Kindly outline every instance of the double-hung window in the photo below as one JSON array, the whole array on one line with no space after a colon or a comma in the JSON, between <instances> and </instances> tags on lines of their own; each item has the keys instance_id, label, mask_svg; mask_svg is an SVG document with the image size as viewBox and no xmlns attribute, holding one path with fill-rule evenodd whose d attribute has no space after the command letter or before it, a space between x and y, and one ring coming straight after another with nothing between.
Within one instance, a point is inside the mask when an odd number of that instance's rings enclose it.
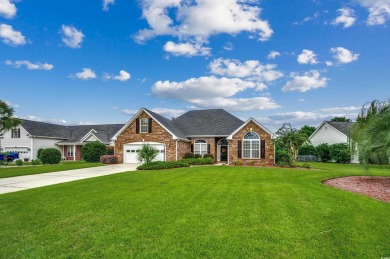
<instances>
[{"instance_id":1,"label":"double-hung window","mask_svg":"<svg viewBox=\"0 0 390 259\"><path fill-rule=\"evenodd\" d=\"M242 148L243 152L242 157L248 159L256 159L260 158L260 140L258 134L257 134L254 132L249 132L245 134L244 137L242 144Z\"/></svg>"},{"instance_id":2,"label":"double-hung window","mask_svg":"<svg viewBox=\"0 0 390 259\"><path fill-rule=\"evenodd\" d=\"M11 132L11 138L20 138L20 129L12 129Z\"/></svg>"},{"instance_id":3,"label":"double-hung window","mask_svg":"<svg viewBox=\"0 0 390 259\"><path fill-rule=\"evenodd\" d=\"M207 154L207 145L206 141L202 140L197 140L194 144L194 154L199 154L203 156L203 155Z\"/></svg>"},{"instance_id":4,"label":"double-hung window","mask_svg":"<svg viewBox=\"0 0 390 259\"><path fill-rule=\"evenodd\" d=\"M141 118L140 121L140 133L148 133L149 131L149 119L147 118Z\"/></svg>"}]
</instances>

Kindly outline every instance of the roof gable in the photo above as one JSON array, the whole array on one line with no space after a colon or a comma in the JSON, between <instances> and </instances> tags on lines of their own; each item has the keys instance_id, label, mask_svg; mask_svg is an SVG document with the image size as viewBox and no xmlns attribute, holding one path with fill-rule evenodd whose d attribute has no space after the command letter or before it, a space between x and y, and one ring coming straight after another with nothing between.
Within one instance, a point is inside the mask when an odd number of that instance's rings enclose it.
<instances>
[{"instance_id":1,"label":"roof gable","mask_svg":"<svg viewBox=\"0 0 390 259\"><path fill-rule=\"evenodd\" d=\"M318 131L322 128L325 123L337 131L348 137L349 133L348 134L350 126L354 123L350 122L341 122L327 121L323 121L312 134L309 138L309 140L314 136L315 136Z\"/></svg>"},{"instance_id":2,"label":"roof gable","mask_svg":"<svg viewBox=\"0 0 390 259\"><path fill-rule=\"evenodd\" d=\"M228 136L227 139L231 140L235 134L236 134L248 124L251 122L255 123L255 124L271 136L272 139L276 138L275 137L274 133L273 133L257 121L253 118L251 117L244 123Z\"/></svg>"}]
</instances>

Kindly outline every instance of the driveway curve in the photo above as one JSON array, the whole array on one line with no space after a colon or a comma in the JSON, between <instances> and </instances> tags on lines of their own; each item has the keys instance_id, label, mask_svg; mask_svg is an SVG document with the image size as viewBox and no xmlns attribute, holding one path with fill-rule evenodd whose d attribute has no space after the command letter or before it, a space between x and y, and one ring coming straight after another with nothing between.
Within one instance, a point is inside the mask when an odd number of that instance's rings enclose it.
<instances>
[{"instance_id":1,"label":"driveway curve","mask_svg":"<svg viewBox=\"0 0 390 259\"><path fill-rule=\"evenodd\" d=\"M20 191L35 188L51 185L85 179L102 176L114 174L122 172L131 171L135 171L138 164L115 164L117 165L112 165L97 167L78 169L63 171L31 175L12 177L0 179L0 194L2 194Z\"/></svg>"}]
</instances>

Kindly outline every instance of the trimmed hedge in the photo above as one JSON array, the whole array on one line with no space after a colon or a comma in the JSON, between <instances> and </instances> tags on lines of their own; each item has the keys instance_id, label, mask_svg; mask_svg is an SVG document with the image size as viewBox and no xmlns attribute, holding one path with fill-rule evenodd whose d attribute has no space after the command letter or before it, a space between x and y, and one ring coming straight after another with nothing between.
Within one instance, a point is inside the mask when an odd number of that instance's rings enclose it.
<instances>
[{"instance_id":1,"label":"trimmed hedge","mask_svg":"<svg viewBox=\"0 0 390 259\"><path fill-rule=\"evenodd\" d=\"M192 153L185 153L183 157L183 159L194 158L194 154Z\"/></svg>"},{"instance_id":2,"label":"trimmed hedge","mask_svg":"<svg viewBox=\"0 0 390 259\"><path fill-rule=\"evenodd\" d=\"M43 149L40 154L40 158L39 158L42 162L44 164L58 164L61 160L61 153L58 149L52 148L45 148L47 149Z\"/></svg>"},{"instance_id":3,"label":"trimmed hedge","mask_svg":"<svg viewBox=\"0 0 390 259\"><path fill-rule=\"evenodd\" d=\"M105 155L100 157L100 162L104 164L116 164L117 162L117 157L114 155Z\"/></svg>"},{"instance_id":4,"label":"trimmed hedge","mask_svg":"<svg viewBox=\"0 0 390 259\"><path fill-rule=\"evenodd\" d=\"M40 159L41 159L41 155L43 150L45 149L41 148L39 150L38 148L37 154L37 158Z\"/></svg>"},{"instance_id":5,"label":"trimmed hedge","mask_svg":"<svg viewBox=\"0 0 390 259\"><path fill-rule=\"evenodd\" d=\"M200 154L195 154L194 157L196 159L202 158L202 155Z\"/></svg>"},{"instance_id":6,"label":"trimmed hedge","mask_svg":"<svg viewBox=\"0 0 390 259\"><path fill-rule=\"evenodd\" d=\"M191 165L199 165L214 164L214 159L209 157L210 158L197 158L183 159L180 161L187 163Z\"/></svg>"},{"instance_id":7,"label":"trimmed hedge","mask_svg":"<svg viewBox=\"0 0 390 259\"><path fill-rule=\"evenodd\" d=\"M107 150L106 149L106 145L98 141L94 141L96 142L92 142L85 144L82 148L82 158L87 162L99 162L101 156L106 155Z\"/></svg>"},{"instance_id":8,"label":"trimmed hedge","mask_svg":"<svg viewBox=\"0 0 390 259\"><path fill-rule=\"evenodd\" d=\"M186 167L187 167L191 166L187 163L180 161L165 162L161 161L154 161L156 162L151 162L137 167L138 170L155 170L168 169Z\"/></svg>"},{"instance_id":9,"label":"trimmed hedge","mask_svg":"<svg viewBox=\"0 0 390 259\"><path fill-rule=\"evenodd\" d=\"M211 154L206 154L202 157L206 158L210 158L214 159L214 156Z\"/></svg>"}]
</instances>

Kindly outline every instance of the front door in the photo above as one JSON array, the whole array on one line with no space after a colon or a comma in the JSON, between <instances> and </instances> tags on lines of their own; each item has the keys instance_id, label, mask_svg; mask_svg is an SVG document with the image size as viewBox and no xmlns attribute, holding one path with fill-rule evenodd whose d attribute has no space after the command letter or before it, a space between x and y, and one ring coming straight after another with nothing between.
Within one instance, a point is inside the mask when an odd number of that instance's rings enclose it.
<instances>
[{"instance_id":1,"label":"front door","mask_svg":"<svg viewBox=\"0 0 390 259\"><path fill-rule=\"evenodd\" d=\"M228 146L226 145L221 145L220 148L220 161L225 162L227 162L228 158Z\"/></svg>"}]
</instances>

